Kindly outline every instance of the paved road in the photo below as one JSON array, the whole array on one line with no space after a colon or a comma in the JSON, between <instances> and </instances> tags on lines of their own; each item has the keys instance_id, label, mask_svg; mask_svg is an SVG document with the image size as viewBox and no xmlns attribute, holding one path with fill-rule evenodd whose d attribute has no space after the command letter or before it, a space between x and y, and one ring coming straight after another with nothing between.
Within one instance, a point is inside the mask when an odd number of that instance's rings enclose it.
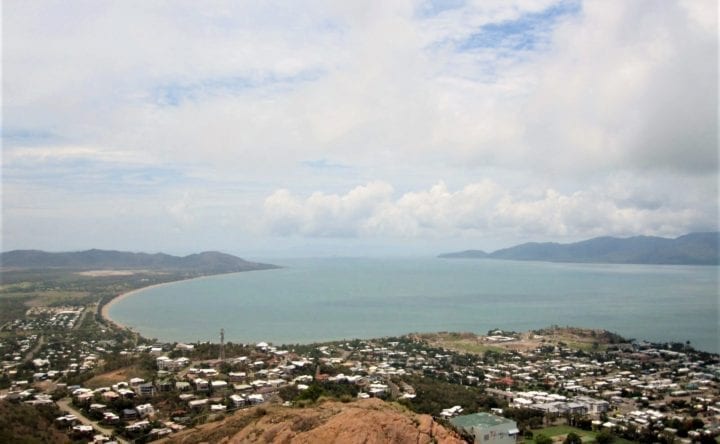
<instances>
[{"instance_id":1,"label":"paved road","mask_svg":"<svg viewBox=\"0 0 720 444\"><path fill-rule=\"evenodd\" d=\"M74 326L73 325L73 330L78 330L83 322L85 318L88 314L93 308L93 306L91 305L87 305L82 312L78 318ZM94 311L97 311L96 307Z\"/></svg>"},{"instance_id":2,"label":"paved road","mask_svg":"<svg viewBox=\"0 0 720 444\"><path fill-rule=\"evenodd\" d=\"M44 343L44 336L40 336L37 343L27 354L24 359L24 362L30 362L33 358L33 357L40 349Z\"/></svg>"},{"instance_id":3,"label":"paved road","mask_svg":"<svg viewBox=\"0 0 720 444\"><path fill-rule=\"evenodd\" d=\"M115 432L113 429L101 426L96 422L92 421L83 415L83 413L78 410L70 404L70 398L66 397L56 401L57 405L61 410L66 411L76 416L81 423L92 426L96 430L108 436L112 436ZM114 437L118 442L123 444L127 444L129 442L119 437Z\"/></svg>"}]
</instances>

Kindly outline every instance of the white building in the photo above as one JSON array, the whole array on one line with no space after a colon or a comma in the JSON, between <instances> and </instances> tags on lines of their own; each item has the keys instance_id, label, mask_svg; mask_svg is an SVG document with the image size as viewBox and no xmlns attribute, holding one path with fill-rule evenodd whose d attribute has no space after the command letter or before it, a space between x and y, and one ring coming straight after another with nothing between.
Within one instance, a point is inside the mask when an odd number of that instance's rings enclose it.
<instances>
[{"instance_id":1,"label":"white building","mask_svg":"<svg viewBox=\"0 0 720 444\"><path fill-rule=\"evenodd\" d=\"M477 413L473 414L458 416L449 420L453 425L474 437L474 444L515 444L517 436L519 432L516 422L506 418L486 413Z\"/></svg>"}]
</instances>

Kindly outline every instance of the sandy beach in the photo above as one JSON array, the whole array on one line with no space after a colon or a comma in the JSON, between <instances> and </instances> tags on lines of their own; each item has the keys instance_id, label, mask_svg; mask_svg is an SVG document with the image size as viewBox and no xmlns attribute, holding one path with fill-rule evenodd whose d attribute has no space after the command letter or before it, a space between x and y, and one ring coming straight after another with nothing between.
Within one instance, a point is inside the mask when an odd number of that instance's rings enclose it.
<instances>
[{"instance_id":1,"label":"sandy beach","mask_svg":"<svg viewBox=\"0 0 720 444\"><path fill-rule=\"evenodd\" d=\"M149 289L163 286L183 281L204 279L218 275L207 275L205 276L199 276L191 278L181 279L161 283L135 289L125 293L122 293L114 297L102 307L101 314L102 318L108 322L122 329L129 329L130 327L124 325L112 319L109 315L109 311L112 305L126 298L135 294ZM223 274L235 274L233 273L220 273Z\"/></svg>"},{"instance_id":2,"label":"sandy beach","mask_svg":"<svg viewBox=\"0 0 720 444\"><path fill-rule=\"evenodd\" d=\"M161 283L135 289L125 293L122 293L116 296L103 306L101 311L101 315L103 319L121 329L128 329L130 328L112 319L109 315L109 311L112 305L132 295L152 288L159 287L186 280L199 279L207 276L198 277L189 279L183 279Z\"/></svg>"}]
</instances>

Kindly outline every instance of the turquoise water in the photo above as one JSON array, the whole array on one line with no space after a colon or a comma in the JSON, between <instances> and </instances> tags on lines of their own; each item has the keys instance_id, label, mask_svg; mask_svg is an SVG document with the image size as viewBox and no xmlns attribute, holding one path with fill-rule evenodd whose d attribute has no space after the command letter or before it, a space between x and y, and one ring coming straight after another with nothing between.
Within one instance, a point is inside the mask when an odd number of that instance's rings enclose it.
<instances>
[{"instance_id":1,"label":"turquoise water","mask_svg":"<svg viewBox=\"0 0 720 444\"><path fill-rule=\"evenodd\" d=\"M269 341L277 344L396 335L410 332L467 331L483 333L495 327L520 331L556 324L608 329L632 338L656 341L689 341L698 349L720 352L718 310L718 267L578 264L459 259L324 259L270 260L286 268L218 276L174 283L141 291L111 305L109 312L111 318L148 336L165 341L219 341L219 330L224 327L226 341L239 342Z\"/></svg>"}]
</instances>

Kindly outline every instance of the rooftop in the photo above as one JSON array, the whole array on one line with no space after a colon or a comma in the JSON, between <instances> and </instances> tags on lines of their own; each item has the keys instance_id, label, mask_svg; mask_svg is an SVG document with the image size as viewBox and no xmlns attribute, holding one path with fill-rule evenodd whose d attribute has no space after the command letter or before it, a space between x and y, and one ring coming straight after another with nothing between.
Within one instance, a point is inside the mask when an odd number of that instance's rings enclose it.
<instances>
[{"instance_id":1,"label":"rooftop","mask_svg":"<svg viewBox=\"0 0 720 444\"><path fill-rule=\"evenodd\" d=\"M487 413L482 412L466 415L458 416L449 420L454 426L463 428L480 427L491 427L504 424L515 426L515 422L509 419Z\"/></svg>"}]
</instances>

